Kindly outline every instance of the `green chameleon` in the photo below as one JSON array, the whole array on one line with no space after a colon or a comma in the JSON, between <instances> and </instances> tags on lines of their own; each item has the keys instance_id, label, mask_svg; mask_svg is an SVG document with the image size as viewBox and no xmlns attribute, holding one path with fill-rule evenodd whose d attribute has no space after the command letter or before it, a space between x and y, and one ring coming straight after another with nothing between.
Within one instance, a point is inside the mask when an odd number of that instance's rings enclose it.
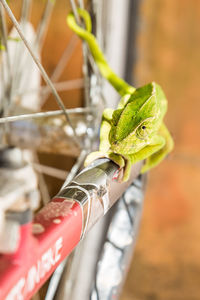
<instances>
[{"instance_id":1,"label":"green chameleon","mask_svg":"<svg viewBox=\"0 0 200 300\"><path fill-rule=\"evenodd\" d=\"M127 181L129 178L132 164L142 160L146 160L140 172L143 173L160 163L173 148L173 141L171 136L163 121L164 116L167 110L167 100L161 87L154 82L152 82L142 87L136 89L117 76L112 70L108 64L97 42L95 37L91 32L91 21L90 16L87 11L78 8L78 12L84 21L85 25L85 29L81 27L76 23L74 15L71 12L67 17L67 22L69 26L79 37L87 42L96 63L103 77L105 77L122 97L116 110L113 110L108 108L104 110L102 120L100 134L100 142L99 151L90 153L86 158L85 165L89 164L94 160L101 157L107 157L114 161L123 171L122 181Z\"/></svg>"}]
</instances>

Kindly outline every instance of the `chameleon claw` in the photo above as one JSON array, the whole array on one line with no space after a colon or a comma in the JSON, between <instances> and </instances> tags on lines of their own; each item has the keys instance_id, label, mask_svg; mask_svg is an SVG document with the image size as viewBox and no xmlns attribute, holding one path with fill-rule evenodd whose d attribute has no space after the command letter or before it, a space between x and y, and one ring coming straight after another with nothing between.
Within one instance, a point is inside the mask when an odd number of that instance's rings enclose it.
<instances>
[{"instance_id":1,"label":"chameleon claw","mask_svg":"<svg viewBox=\"0 0 200 300\"><path fill-rule=\"evenodd\" d=\"M121 169L125 166L125 162L122 156L114 153L109 153L107 157L110 159L119 166L120 170Z\"/></svg>"}]
</instances>

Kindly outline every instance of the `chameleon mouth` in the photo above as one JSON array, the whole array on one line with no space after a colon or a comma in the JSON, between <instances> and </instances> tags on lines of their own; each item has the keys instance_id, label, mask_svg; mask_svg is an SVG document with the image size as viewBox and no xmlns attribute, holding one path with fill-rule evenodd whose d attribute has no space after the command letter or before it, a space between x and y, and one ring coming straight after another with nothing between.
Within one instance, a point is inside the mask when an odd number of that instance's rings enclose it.
<instances>
[{"instance_id":1,"label":"chameleon mouth","mask_svg":"<svg viewBox=\"0 0 200 300\"><path fill-rule=\"evenodd\" d=\"M137 136L137 143L136 141L130 144L129 142L127 145L121 144L121 142L113 142L114 150L112 146L111 149L114 153L119 154L123 156L124 156L136 153L146 146L149 143L143 138L138 138Z\"/></svg>"}]
</instances>

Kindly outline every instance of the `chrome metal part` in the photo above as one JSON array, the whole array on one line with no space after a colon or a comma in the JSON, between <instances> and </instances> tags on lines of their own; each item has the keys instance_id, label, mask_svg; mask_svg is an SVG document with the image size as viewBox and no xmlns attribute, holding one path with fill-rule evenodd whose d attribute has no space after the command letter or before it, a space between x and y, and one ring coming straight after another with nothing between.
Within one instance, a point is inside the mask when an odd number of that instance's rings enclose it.
<instances>
[{"instance_id":1,"label":"chrome metal part","mask_svg":"<svg viewBox=\"0 0 200 300\"><path fill-rule=\"evenodd\" d=\"M4 124L0 125L0 129L4 135L4 144L18 146L21 148L25 148L35 150L42 152L45 152L61 154L70 155L74 157L79 156L80 150L74 142L72 138L73 134L70 124L66 123L65 115L60 115L61 111L57 111L59 112L38 113L35 119L33 114L33 119L27 119L32 115L20 117L25 120L17 120L7 124L9 127L9 134L4 132ZM91 128L94 118L92 114L86 114L84 109L80 109L74 110L70 114L71 121L75 129L77 135L80 141L83 141L87 135L90 136L91 134L90 130L87 125L89 122ZM11 117L10 121L16 118L15 117Z\"/></svg>"},{"instance_id":2,"label":"chrome metal part","mask_svg":"<svg viewBox=\"0 0 200 300\"><path fill-rule=\"evenodd\" d=\"M102 198L102 194L108 198L106 198L108 206L111 206L126 189L132 180L140 173L141 163L136 165L133 167L130 181L126 183L117 183L113 178L116 174L118 167L112 162L107 159L101 159L94 162L90 167L85 169L68 184L63 185L60 192L56 197L60 197L67 200L72 199L78 202L81 206L84 218L83 223L82 238L84 238L78 247L75 257L70 268L66 267L60 284L55 295L55 286L53 287L54 292L49 296L48 300L53 299L59 300L63 298L77 300L81 298L85 299L89 299L91 288L91 282L96 274L95 263L98 259L99 250L101 249L101 244L104 239L105 229L105 217L100 219L92 228L93 229L88 232L90 224L94 222L105 213ZM94 206L93 216L93 220L91 214L88 216L89 201L91 202L90 207ZM54 281L52 278L52 285L58 286L57 275ZM86 269L89 274L85 275ZM82 249L80 254L78 249ZM108 222L109 215L107 215L107 220ZM59 275L60 277L60 270L58 270Z\"/></svg>"},{"instance_id":3,"label":"chrome metal part","mask_svg":"<svg viewBox=\"0 0 200 300\"><path fill-rule=\"evenodd\" d=\"M96 222L100 217L104 215L109 207L108 188L109 183L107 182L111 179L118 168L118 166L112 162L107 159L102 159L94 162L90 167L85 169L79 174L74 178L72 182L61 190L57 196L57 197L62 198L72 199L80 203L83 213L83 218L82 239L85 234Z\"/></svg>"},{"instance_id":4,"label":"chrome metal part","mask_svg":"<svg viewBox=\"0 0 200 300\"><path fill-rule=\"evenodd\" d=\"M113 162L106 158L102 159L95 160L88 168L86 168L75 177L67 186L63 186L61 190L55 198L61 198L72 199L78 202L82 208L83 216L82 239L85 234L108 210L116 201L131 182L132 179L138 175L140 170L141 164L136 164L133 169L132 175L129 181L125 183L120 183L114 182L115 175L118 170L118 166Z\"/></svg>"}]
</instances>

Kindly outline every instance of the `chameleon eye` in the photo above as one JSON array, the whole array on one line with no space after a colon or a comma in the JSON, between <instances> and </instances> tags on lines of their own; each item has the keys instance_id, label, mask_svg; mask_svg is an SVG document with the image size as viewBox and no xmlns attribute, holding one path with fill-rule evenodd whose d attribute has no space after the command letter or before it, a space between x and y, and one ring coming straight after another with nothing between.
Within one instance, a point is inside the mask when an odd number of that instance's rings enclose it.
<instances>
[{"instance_id":1,"label":"chameleon eye","mask_svg":"<svg viewBox=\"0 0 200 300\"><path fill-rule=\"evenodd\" d=\"M146 126L144 125L142 125L138 127L137 131L137 135L139 139L145 139L148 135L148 131Z\"/></svg>"}]
</instances>

